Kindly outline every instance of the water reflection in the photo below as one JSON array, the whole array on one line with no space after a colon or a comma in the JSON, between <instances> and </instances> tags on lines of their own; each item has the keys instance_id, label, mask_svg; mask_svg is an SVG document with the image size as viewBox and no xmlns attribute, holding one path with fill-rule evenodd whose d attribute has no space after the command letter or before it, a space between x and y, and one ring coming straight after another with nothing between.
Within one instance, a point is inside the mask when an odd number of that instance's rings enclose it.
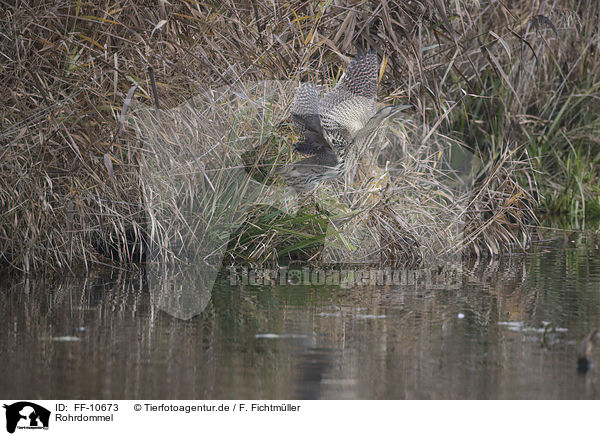
<instances>
[{"instance_id":1,"label":"water reflection","mask_svg":"<svg viewBox=\"0 0 600 436\"><path fill-rule=\"evenodd\" d=\"M464 262L458 286L428 286L422 283L382 286L309 286L230 284L225 268L203 313L185 322L152 307L143 273L104 272L85 278L49 277L2 281L0 296L0 364L8 376L0 380L2 398L146 399L375 398L405 399L500 398L599 398L597 366L585 375L576 374L578 342L592 329L600 326L600 260L596 240L561 238L534 247L528 255L517 254L494 261Z\"/></svg>"}]
</instances>

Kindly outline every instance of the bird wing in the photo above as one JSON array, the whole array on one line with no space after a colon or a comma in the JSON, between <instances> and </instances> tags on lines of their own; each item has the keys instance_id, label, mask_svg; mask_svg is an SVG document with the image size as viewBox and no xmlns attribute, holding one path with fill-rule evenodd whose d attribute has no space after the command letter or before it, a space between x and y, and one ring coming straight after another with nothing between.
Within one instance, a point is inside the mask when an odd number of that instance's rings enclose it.
<instances>
[{"instance_id":1,"label":"bird wing","mask_svg":"<svg viewBox=\"0 0 600 436\"><path fill-rule=\"evenodd\" d=\"M345 149L352 141L356 135L367 123L376 112L376 103L378 68L378 62L376 52L372 51L355 57L332 92L326 94L319 103L319 110L320 122L324 135L330 142L338 155L342 155Z\"/></svg>"},{"instance_id":2,"label":"bird wing","mask_svg":"<svg viewBox=\"0 0 600 436\"><path fill-rule=\"evenodd\" d=\"M310 189L320 182L329 179L339 177L339 161L335 154L331 150L329 151L305 158L293 163L285 165L281 168L278 171L289 185L301 191Z\"/></svg>"},{"instance_id":3,"label":"bird wing","mask_svg":"<svg viewBox=\"0 0 600 436\"><path fill-rule=\"evenodd\" d=\"M318 91L315 85L311 83L303 83L297 88L291 108L291 118L303 140L293 145L298 152L306 154L316 154L324 152L331 148L327 141L323 136L319 114Z\"/></svg>"}]
</instances>

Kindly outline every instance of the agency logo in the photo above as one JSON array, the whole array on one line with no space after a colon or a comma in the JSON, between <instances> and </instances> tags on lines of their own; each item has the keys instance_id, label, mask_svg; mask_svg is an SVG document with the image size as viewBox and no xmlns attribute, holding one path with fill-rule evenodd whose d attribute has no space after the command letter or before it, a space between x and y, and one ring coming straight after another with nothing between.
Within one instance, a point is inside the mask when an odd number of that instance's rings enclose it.
<instances>
[{"instance_id":1,"label":"agency logo","mask_svg":"<svg viewBox=\"0 0 600 436\"><path fill-rule=\"evenodd\" d=\"M246 253L258 251L269 256L285 245L270 245L273 238L289 247L298 245L270 224L254 238L243 228L254 218L297 223L315 223L313 209L324 212L307 235L315 234L311 247L323 265L380 264L388 259L437 269L462 262L462 248L468 243L465 218L473 199L469 188L482 165L477 157L459 143L427 126L403 106L386 106L377 111L376 94L379 65L374 53L354 59L336 88L319 99L320 90L313 84L298 85L296 81L245 81L237 88L230 86L207 90L172 108L162 110L141 104L127 116L142 142L140 172L145 211L151 223L145 269L152 305L175 317L187 320L205 311L234 234L237 239L228 261L246 258ZM309 157L291 162L282 159L288 155L288 108L297 133L305 139L291 146ZM305 229L290 234L305 234ZM353 95L353 90L367 94Z\"/></svg>"},{"instance_id":2,"label":"agency logo","mask_svg":"<svg viewBox=\"0 0 600 436\"><path fill-rule=\"evenodd\" d=\"M43 407L31 402L22 401L7 405L2 406L6 409L6 428L9 433L14 433L16 429L48 429L50 416L51 412Z\"/></svg>"}]
</instances>

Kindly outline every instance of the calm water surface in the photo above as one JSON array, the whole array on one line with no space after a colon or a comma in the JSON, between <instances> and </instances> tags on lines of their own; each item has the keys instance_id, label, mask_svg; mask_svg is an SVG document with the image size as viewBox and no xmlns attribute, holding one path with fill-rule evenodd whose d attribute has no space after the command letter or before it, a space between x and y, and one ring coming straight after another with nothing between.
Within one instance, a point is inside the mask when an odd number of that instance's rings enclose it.
<instances>
[{"instance_id":1,"label":"calm water surface","mask_svg":"<svg viewBox=\"0 0 600 436\"><path fill-rule=\"evenodd\" d=\"M80 278L57 278L3 279L0 288L0 365L3 375L0 379L0 397L18 399L311 399L535 399L600 398L600 365L583 376L575 371L580 340L592 329L600 327L600 253L597 240L579 235L562 235L549 242L538 244L526 255L516 254L493 261L465 262L454 286L409 283L386 286L357 286L346 289L335 286L271 286L231 285L227 272L219 281L203 314L185 321L153 308L143 274L107 273Z\"/></svg>"}]
</instances>

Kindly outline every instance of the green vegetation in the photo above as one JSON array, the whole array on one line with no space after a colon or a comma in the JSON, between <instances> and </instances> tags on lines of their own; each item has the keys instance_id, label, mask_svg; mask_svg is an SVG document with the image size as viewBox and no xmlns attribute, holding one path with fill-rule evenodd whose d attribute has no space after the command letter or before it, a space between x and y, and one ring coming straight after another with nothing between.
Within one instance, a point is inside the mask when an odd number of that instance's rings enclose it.
<instances>
[{"instance_id":1,"label":"green vegetation","mask_svg":"<svg viewBox=\"0 0 600 436\"><path fill-rule=\"evenodd\" d=\"M213 137L222 148L215 150L197 177L176 180L189 188L186 207L198 212L194 199L211 190L208 174L227 162L246 166L250 173L266 160L272 164L296 159L289 150L296 136L285 113L294 89L282 90L288 101L276 101L248 126L242 93L244 84L267 80L310 81L331 86L356 52L375 47L382 65L378 99L386 104L409 104L408 117L390 126L391 131L411 130L395 136L414 144L427 144L414 152L420 163L408 167L390 147L369 157L398 163L402 177L393 178L364 165L356 190L346 195L345 205L328 208L337 218L353 207L362 222L369 222L382 238L375 249L396 251L399 257L415 257L405 241L418 240L423 248L440 236L426 233L459 204L470 206L462 214L467 236L459 245L477 253L499 253L508 245L527 247L537 218L559 217L576 229L600 217L600 35L600 4L595 0L559 0L554 9L539 1L500 2L477 0L402 2L348 2L339 7L331 2L197 2L189 1L149 2L126 0L115 3L28 1L0 10L0 96L0 263L27 272L46 267L65 269L101 263L121 264L140 259L145 238L166 232L164 224L148 217L148 196L166 201L168 168L164 165L188 139L163 136L162 158L149 156L142 134L129 122L139 105L158 106L166 113L197 96L229 88L237 97L209 108L231 127L226 141ZM268 208L251 223L237 216L228 230L244 227L229 240L220 240L234 257L253 262L273 261L275 256L310 259L334 221L305 197L297 215L283 215ZM453 198L438 185L427 185L424 174L432 175L450 142L470 150L483 162L468 198ZM232 194L227 190L214 194L212 206L201 210L211 218L201 226L211 225L226 210ZM345 247L360 245L358 235L343 232L337 238ZM205 136L215 131L190 134L198 141L190 146L209 147ZM407 182L425 188L421 197L406 195ZM178 217L174 203L162 210L162 216ZM398 211L422 211L407 221ZM135 85L135 97L131 107L126 97ZM151 172L158 168L165 169L149 184ZM336 198L336 189L327 191L328 198ZM269 171L254 180L270 179Z\"/></svg>"}]
</instances>

